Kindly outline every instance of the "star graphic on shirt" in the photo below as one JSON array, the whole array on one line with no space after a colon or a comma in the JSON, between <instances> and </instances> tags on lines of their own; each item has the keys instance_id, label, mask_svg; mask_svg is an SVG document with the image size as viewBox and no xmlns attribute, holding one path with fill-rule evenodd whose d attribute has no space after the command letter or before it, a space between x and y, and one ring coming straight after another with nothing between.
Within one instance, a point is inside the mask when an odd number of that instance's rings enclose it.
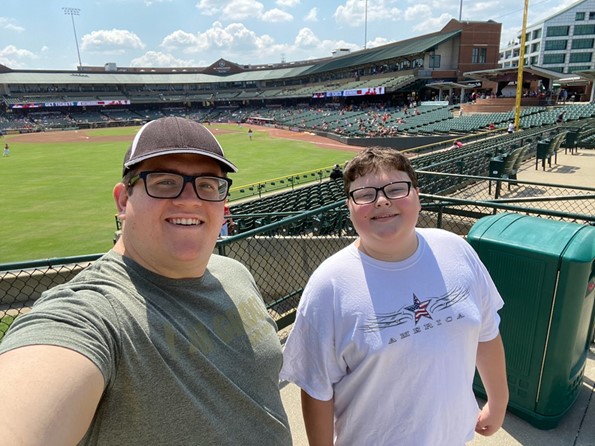
<instances>
[{"instance_id":1,"label":"star graphic on shirt","mask_svg":"<svg viewBox=\"0 0 595 446\"><path fill-rule=\"evenodd\" d=\"M419 320L420 320L422 316L432 319L427 309L431 299L426 300L422 302L417 297L414 293L413 298L414 304L410 306L405 307L405 309L410 311L414 313L415 317L415 321L416 325Z\"/></svg>"}]
</instances>

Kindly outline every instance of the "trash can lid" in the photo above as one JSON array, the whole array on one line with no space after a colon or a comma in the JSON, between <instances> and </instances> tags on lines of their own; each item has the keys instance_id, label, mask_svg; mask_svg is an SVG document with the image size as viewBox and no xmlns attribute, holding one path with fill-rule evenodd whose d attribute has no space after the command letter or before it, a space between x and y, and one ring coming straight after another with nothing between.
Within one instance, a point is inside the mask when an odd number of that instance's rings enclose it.
<instances>
[{"instance_id":1,"label":"trash can lid","mask_svg":"<svg viewBox=\"0 0 595 446\"><path fill-rule=\"evenodd\" d=\"M473 226L467 235L468 240L476 240L480 242L491 242L521 248L526 251L549 255L559 258L566 250L569 244L585 244L584 238L588 239L595 236L591 230L595 230L595 228L580 224L511 213L504 213L481 218ZM585 247L580 247L581 256L588 256L589 249ZM575 241L573 240L577 234L584 231L584 235ZM573 256L578 254L577 249L573 248Z\"/></svg>"}]
</instances>

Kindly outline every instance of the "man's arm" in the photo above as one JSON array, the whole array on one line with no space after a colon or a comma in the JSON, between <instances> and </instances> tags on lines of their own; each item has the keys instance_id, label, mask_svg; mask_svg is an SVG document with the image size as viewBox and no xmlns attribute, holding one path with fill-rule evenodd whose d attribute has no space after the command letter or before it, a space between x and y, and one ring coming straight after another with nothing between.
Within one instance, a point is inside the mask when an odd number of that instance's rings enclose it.
<instances>
[{"instance_id":1,"label":"man's arm","mask_svg":"<svg viewBox=\"0 0 595 446\"><path fill-rule=\"evenodd\" d=\"M499 333L498 336L492 340L487 342L480 342L478 346L476 365L487 395L487 402L480 412L476 427L476 432L482 435L487 436L494 434L502 426L504 419L509 398L509 394L506 375L505 356L502 340Z\"/></svg>"},{"instance_id":2,"label":"man's arm","mask_svg":"<svg viewBox=\"0 0 595 446\"><path fill-rule=\"evenodd\" d=\"M324 401L318 400L312 397L303 390L301 392L302 411L308 440L310 446L332 446L334 439L334 400Z\"/></svg>"},{"instance_id":3,"label":"man's arm","mask_svg":"<svg viewBox=\"0 0 595 446\"><path fill-rule=\"evenodd\" d=\"M63 446L77 444L86 432L92 420L103 391L104 383L103 375L94 363L81 354L62 347L43 345L34 345L15 349L0 355L0 435L3 444L42 446L58 445Z\"/></svg>"}]
</instances>

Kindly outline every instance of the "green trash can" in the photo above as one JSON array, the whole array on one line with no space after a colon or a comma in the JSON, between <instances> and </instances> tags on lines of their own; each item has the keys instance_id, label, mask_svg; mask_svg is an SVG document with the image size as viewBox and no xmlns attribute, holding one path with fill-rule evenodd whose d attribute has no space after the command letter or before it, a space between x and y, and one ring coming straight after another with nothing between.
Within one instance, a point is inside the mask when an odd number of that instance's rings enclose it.
<instances>
[{"instance_id":1,"label":"green trash can","mask_svg":"<svg viewBox=\"0 0 595 446\"><path fill-rule=\"evenodd\" d=\"M467 239L487 267L505 302L501 315L500 330L506 353L508 383L510 392L509 411L528 421L541 430L554 428L576 400L581 386L594 327L595 309L595 227L510 213L504 213L482 218L470 229ZM485 398L485 391L477 375L473 385L477 395Z\"/></svg>"}]
</instances>

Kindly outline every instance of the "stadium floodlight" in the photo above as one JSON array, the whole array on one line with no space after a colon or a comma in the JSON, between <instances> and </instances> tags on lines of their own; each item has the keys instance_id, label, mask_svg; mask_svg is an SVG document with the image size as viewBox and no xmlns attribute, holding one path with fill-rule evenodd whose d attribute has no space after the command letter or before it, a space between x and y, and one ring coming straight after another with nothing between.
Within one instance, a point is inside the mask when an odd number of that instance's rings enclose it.
<instances>
[{"instance_id":1,"label":"stadium floodlight","mask_svg":"<svg viewBox=\"0 0 595 446\"><path fill-rule=\"evenodd\" d=\"M368 9L368 1L366 0L365 2L364 21L364 51L367 47L367 35Z\"/></svg>"},{"instance_id":2,"label":"stadium floodlight","mask_svg":"<svg viewBox=\"0 0 595 446\"><path fill-rule=\"evenodd\" d=\"M79 64L79 71L83 70L82 69L82 63L79 48L74 19L75 14L76 16L80 15L80 9L78 8L66 7L62 7L63 11L65 15L70 15L71 17L74 34Z\"/></svg>"}]
</instances>

